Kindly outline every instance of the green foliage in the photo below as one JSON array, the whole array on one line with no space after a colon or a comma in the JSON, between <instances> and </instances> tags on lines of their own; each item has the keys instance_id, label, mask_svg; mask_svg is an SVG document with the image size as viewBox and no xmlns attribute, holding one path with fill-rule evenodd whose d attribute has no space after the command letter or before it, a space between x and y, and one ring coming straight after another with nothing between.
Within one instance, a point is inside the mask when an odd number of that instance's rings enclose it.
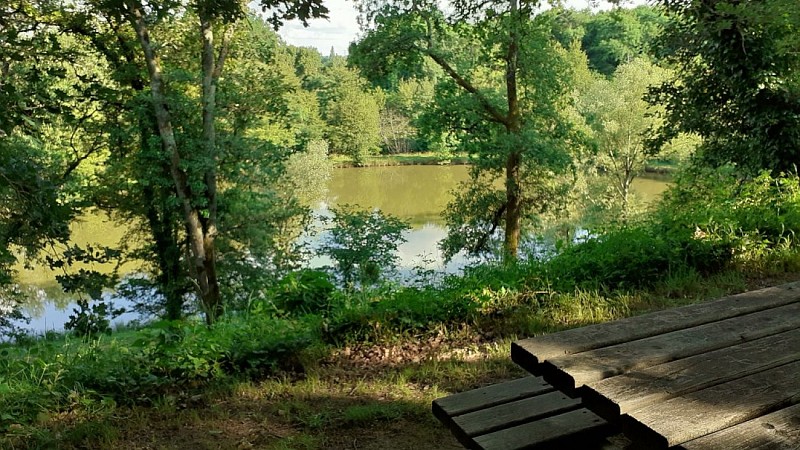
<instances>
[{"instance_id":1,"label":"green foliage","mask_svg":"<svg viewBox=\"0 0 800 450\"><path fill-rule=\"evenodd\" d=\"M455 134L460 150L470 154L474 163L471 191L480 190L480 185L492 185L491 195L479 195L477 203L469 196L460 196L449 205L447 214L449 250L452 254L461 235L483 235L476 243L483 243L495 237L486 232L501 228L505 235L504 244L511 245L511 236L538 226L545 212L559 208L565 198L565 175L571 165L573 156L583 145L583 137L578 133L567 116L572 78L566 52L551 41L546 32L547 21L539 16L524 25L500 22L507 27L486 37L485 49L502 42L507 43L504 33L519 34L521 40L518 58L518 103L508 103L506 81L497 65L506 64L499 54L484 55L479 65L471 67L471 74L486 92L485 101L457 87L455 82L440 83L435 112L445 129ZM519 117L519 122L496 120L487 110L484 102L490 102L511 117ZM484 251L483 245L472 245L476 242L465 241L467 252ZM479 209L465 215L457 212L470 205ZM504 256L515 258L516 249L504 248ZM504 103L515 106L511 111ZM471 232L465 234L465 228L472 228ZM493 204L486 203L492 197ZM513 217L523 218L518 222Z\"/></svg>"},{"instance_id":2,"label":"green foliage","mask_svg":"<svg viewBox=\"0 0 800 450\"><path fill-rule=\"evenodd\" d=\"M774 177L765 171L753 178L740 178L731 170L696 169L685 173L679 178L675 188L666 193L660 212L660 220L668 229L693 228L696 235L705 240L725 240L732 246L734 259L741 264L756 263L774 251L787 246L792 247L797 244L795 231L800 224L800 182L796 174L784 175Z\"/></svg>"},{"instance_id":3,"label":"green foliage","mask_svg":"<svg viewBox=\"0 0 800 450\"><path fill-rule=\"evenodd\" d=\"M69 319L64 325L65 330L73 330L79 336L95 336L102 333L107 334L111 334L110 320L124 312L124 309L112 309L110 305L103 301L99 301L91 305L89 300L81 299L77 301L78 306L69 317Z\"/></svg>"},{"instance_id":4,"label":"green foliage","mask_svg":"<svg viewBox=\"0 0 800 450\"><path fill-rule=\"evenodd\" d=\"M659 1L671 20L661 45L663 51L672 55L667 61L676 67L678 76L654 91L653 100L662 103L666 108L665 124L654 144L658 145L680 132L695 133L704 138L699 161L717 167L733 162L740 170L753 174L763 169L777 173L794 170L798 159L800 119L800 82L796 74L800 66L800 61L795 50L800 42L797 32L800 20L795 1L787 0L767 0L755 2L713 0L706 2L685 2Z\"/></svg>"},{"instance_id":5,"label":"green foliage","mask_svg":"<svg viewBox=\"0 0 800 450\"><path fill-rule=\"evenodd\" d=\"M450 202L444 213L444 217L448 227L448 234L438 245L448 260L464 249L471 255L497 255L500 244L500 236L496 233L504 210L504 192L497 188L498 183L491 179L473 177L470 181L462 183L455 192L454 201Z\"/></svg>"},{"instance_id":6,"label":"green foliage","mask_svg":"<svg viewBox=\"0 0 800 450\"><path fill-rule=\"evenodd\" d=\"M331 144L332 151L350 156L356 165L363 165L364 161L367 156L378 152L381 137L380 132L380 107L374 95L370 93L354 89L343 89L336 98L328 103L326 114L329 126L328 133L328 138Z\"/></svg>"},{"instance_id":7,"label":"green foliage","mask_svg":"<svg viewBox=\"0 0 800 450\"><path fill-rule=\"evenodd\" d=\"M0 136L0 192L2 192L3 226L0 230L3 234L4 242L35 249L38 241L48 239L59 240L68 235L67 224L72 212L68 205L62 202L58 169L44 149L34 138L15 136Z\"/></svg>"},{"instance_id":8,"label":"green foliage","mask_svg":"<svg viewBox=\"0 0 800 450\"><path fill-rule=\"evenodd\" d=\"M319 338L315 335L319 325L315 318L289 321L258 316L228 318L211 328L202 325L163 322L125 336L87 341L70 339L53 341L36 341L28 346L6 347L0 349L0 429L5 430L12 424L31 423L43 414L79 408L98 411L113 408L115 404L153 404L166 395L185 395L205 383L221 380L231 374L257 376L264 376L279 370L302 370L299 353Z\"/></svg>"},{"instance_id":9,"label":"green foliage","mask_svg":"<svg viewBox=\"0 0 800 450\"><path fill-rule=\"evenodd\" d=\"M591 68L604 75L609 76L616 71L620 65L648 55L652 52L653 43L659 34L662 26L666 23L666 19L659 10L650 6L640 6L632 9L624 8L615 8L610 11L599 12L586 20L585 25L585 33L582 37L581 42L589 60Z\"/></svg>"},{"instance_id":10,"label":"green foliage","mask_svg":"<svg viewBox=\"0 0 800 450\"><path fill-rule=\"evenodd\" d=\"M332 297L336 289L327 273L315 270L306 269L292 272L279 281L271 291L277 308L292 314L324 314L330 310Z\"/></svg>"},{"instance_id":11,"label":"green foliage","mask_svg":"<svg viewBox=\"0 0 800 450\"><path fill-rule=\"evenodd\" d=\"M368 33L361 39L350 44L348 55L348 64L360 69L361 73L375 86L385 89L389 89L406 80L423 77L426 71L424 55L418 52L408 51L398 51L397 44L402 45L406 49L412 47L414 39L424 35L425 22L412 15L398 14L385 14L376 18L376 27L381 29L381 33ZM386 45L388 41L395 45Z\"/></svg>"},{"instance_id":12,"label":"green foliage","mask_svg":"<svg viewBox=\"0 0 800 450\"><path fill-rule=\"evenodd\" d=\"M639 208L631 191L633 180L643 172L647 163L657 149L648 149L645 145L646 133L660 125L659 108L650 105L643 99L649 88L660 84L668 78L669 72L639 58L619 66L611 79L595 79L580 95L578 109L585 119L598 150L586 158L587 171L597 175L589 180L588 210L592 210L599 206L601 219L594 219L601 224L618 219L623 223Z\"/></svg>"},{"instance_id":13,"label":"green foliage","mask_svg":"<svg viewBox=\"0 0 800 450\"><path fill-rule=\"evenodd\" d=\"M20 330L20 325L25 323L28 320L20 308L26 299L26 297L18 285L8 284L0 281L0 336L10 336L17 335L25 332Z\"/></svg>"},{"instance_id":14,"label":"green foliage","mask_svg":"<svg viewBox=\"0 0 800 450\"><path fill-rule=\"evenodd\" d=\"M375 284L388 272L393 271L397 260L396 250L399 244L406 241L403 235L411 226L400 219L384 214L379 211L358 210L349 206L341 206L336 209L332 209L333 217L328 220L332 225L327 235L318 249L319 253L331 257L335 264L336 270L344 283L349 286L357 282L362 286Z\"/></svg>"},{"instance_id":15,"label":"green foliage","mask_svg":"<svg viewBox=\"0 0 800 450\"><path fill-rule=\"evenodd\" d=\"M659 122L639 99L646 86L666 76L638 56L646 51L660 17L652 9L620 10L592 15L581 13L514 14L501 3L459 2L451 18L421 7L409 14L383 8L352 55L366 79L335 56L324 60L315 50L286 47L259 19L236 31L217 94L217 152L209 159L200 128L195 10L212 5L202 1L181 14L159 9L151 25L169 83L167 99L187 181L195 194L207 192L206 176L213 165L219 180L217 254L229 315L211 327L177 319L107 338L110 311L104 303L80 302L68 325L76 331L60 339L19 340L16 346L0 344L0 431L39 420L43 412L112 410L115 404L163 404L230 377L260 378L282 371L301 371L306 350L323 342L383 341L505 321L525 333L624 316L635 306L639 290L659 289L668 297L700 297L705 276L721 277L716 283L741 289L742 276L726 278L726 269L735 268L750 276L800 268L795 231L800 225L800 187L797 176L745 176L732 169L684 172L653 215L544 253L548 256L515 263L478 265L441 281L404 286L381 282L397 263L396 251L409 224L375 211L333 210L332 228L318 251L332 258L337 274L349 289L338 290L326 272L296 269L303 254L293 241L308 223L308 208L319 196L329 169L326 136L333 151L349 155L358 163L377 150L381 136L387 149L412 149L412 144L471 155L475 170L471 184L463 186L447 213L451 233L443 244L449 257L464 248L481 253L498 247L510 190L521 194L522 214L530 230L562 212L576 150L585 143L575 128L570 92L590 87L582 105L601 152L591 161L595 170L610 176L618 163L626 168L621 185L624 190L648 156L640 137ZM59 269L74 263L109 263L128 257L143 259L157 294L139 288L173 320L184 316L186 295L192 291L180 201L152 112L141 57L124 20L91 2L71 5L47 20L62 36L38 29L13 35L31 22L19 12L0 31L0 62L4 63L0 90L0 230L0 285L10 283L15 244L29 256L51 242L64 241L76 208L94 203L140 228L129 238L146 244L123 255L96 248L69 248L49 263ZM693 100L704 89L711 93L705 103L680 105L667 131L692 131L706 113L712 114L703 155L749 167L787 167L796 148L794 129L795 69L796 20L786 0L769 0L748 8L719 0L705 13L687 4L673 40L683 79L659 91L667 101ZM114 278L82 268L59 279L67 290L97 298ZM345 424L399 418L397 408L351 407L345 411ZM0 328L14 316L18 290L6 288L0 295ZM581 39L592 67L615 78L596 82L573 43ZM518 83L516 110L508 97L508 68L513 64ZM211 215L211 205L202 195L189 202L203 220ZM288 9L303 17L323 11L308 1ZM225 21L239 17L233 2L218 2ZM566 25L552 42L550 14ZM723 123L742 125L723 138ZM508 57L511 42L520 44L516 59ZM370 90L367 80L388 90ZM509 166L520 175L506 178Z\"/></svg>"},{"instance_id":16,"label":"green foliage","mask_svg":"<svg viewBox=\"0 0 800 450\"><path fill-rule=\"evenodd\" d=\"M398 335L436 329L449 323L469 322L474 318L479 306L470 295L463 295L463 291L458 288L442 289L431 286L394 289L379 286L347 295L324 324L324 338L330 342L384 341Z\"/></svg>"},{"instance_id":17,"label":"green foliage","mask_svg":"<svg viewBox=\"0 0 800 450\"><path fill-rule=\"evenodd\" d=\"M552 259L547 265L547 276L556 291L567 292L576 287L595 289L601 288L611 290L624 289L633 290L651 286L663 277L674 271L682 268L688 263L700 263L718 270L724 266L730 258L730 248L723 243L719 246L695 241L688 232L684 235L663 235L653 228L642 226L613 231L601 237L594 237L567 249Z\"/></svg>"},{"instance_id":18,"label":"green foliage","mask_svg":"<svg viewBox=\"0 0 800 450\"><path fill-rule=\"evenodd\" d=\"M332 164L328 157L328 143L323 140L314 140L309 142L304 150L291 155L286 164L285 183L291 186L295 195L303 204L311 206L323 198L332 174Z\"/></svg>"},{"instance_id":19,"label":"green foliage","mask_svg":"<svg viewBox=\"0 0 800 450\"><path fill-rule=\"evenodd\" d=\"M164 322L113 339L20 341L18 345L0 348L0 427L32 423L45 411L54 412L79 409L101 411L113 408L115 404L153 404L168 396L191 396L194 389L233 376L260 377L284 370L301 370L305 350L322 342L387 341L402 336L441 333L465 326L490 327L502 323L506 332L531 333L625 316L643 301L641 291L651 289L671 299L715 296L743 286L742 273L748 275L800 268L794 231L800 224L800 181L796 175L773 177L766 173L754 178L739 178L730 171L695 171L683 173L651 219L613 230L560 250L553 258L508 264L482 265L466 269L462 275L447 276L440 284L408 287L386 285L364 286L359 290L337 291L322 272L306 271L292 274L272 288L273 300L292 313L282 318L270 317L256 306L250 313L231 314L211 327L194 323ZM350 421L382 420L393 415L389 412L355 409L346 414ZM345 212L343 224L364 225L375 219L370 212ZM326 315L302 315L306 310ZM725 268L738 268L733 277Z\"/></svg>"},{"instance_id":20,"label":"green foliage","mask_svg":"<svg viewBox=\"0 0 800 450\"><path fill-rule=\"evenodd\" d=\"M694 170L680 176L650 219L618 230L610 230L601 236L592 236L582 243L569 247L545 264L548 281L558 291L569 291L576 286L593 289L638 289L652 287L655 283L680 273L696 273L707 276L732 266L744 267L752 273L768 271L769 260L797 245L794 231L800 224L800 181L793 175L772 178L767 172L750 179L740 179L730 171ZM778 257L785 264L792 265L790 257Z\"/></svg>"},{"instance_id":21,"label":"green foliage","mask_svg":"<svg viewBox=\"0 0 800 450\"><path fill-rule=\"evenodd\" d=\"M77 81L70 92L60 90L67 77L64 68L69 59L65 57L62 65L53 61L50 54L55 48L55 37L48 33L26 39L16 34L15 26L24 26L28 18L22 20L15 11L10 18L11 27L3 26L0 36L14 35L0 46L0 59L3 69L0 78L0 149L0 257L0 329L4 334L16 331L15 322L24 322L22 312L18 307L26 295L14 283L16 263L27 263L38 258L41 251L67 242L70 236L69 225L83 200L77 192L79 185L86 180L71 168L75 157L57 147L62 142L63 135L57 136L48 122L57 123L66 128L72 125L70 118L60 119L56 115L66 109L72 100L73 91L78 91L85 86ZM26 58L40 51L42 60L37 65ZM80 151L80 133L73 133L75 152ZM27 45L42 45L39 49Z\"/></svg>"},{"instance_id":22,"label":"green foliage","mask_svg":"<svg viewBox=\"0 0 800 450\"><path fill-rule=\"evenodd\" d=\"M563 47L567 48L578 42L588 58L589 65L593 71L606 76L611 76L620 65L636 59L652 57L654 44L667 20L660 10L648 5L641 5L634 8L622 7L618 6L610 10L591 11L587 9L575 10L557 6L543 13L552 19L552 35Z\"/></svg>"}]
</instances>

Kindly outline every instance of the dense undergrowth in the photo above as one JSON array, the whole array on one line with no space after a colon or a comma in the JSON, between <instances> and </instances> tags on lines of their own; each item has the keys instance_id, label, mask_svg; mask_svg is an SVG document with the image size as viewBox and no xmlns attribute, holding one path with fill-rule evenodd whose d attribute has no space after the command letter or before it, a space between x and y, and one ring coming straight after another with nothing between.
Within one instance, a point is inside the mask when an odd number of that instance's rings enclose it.
<instances>
[{"instance_id":1,"label":"dense undergrowth","mask_svg":"<svg viewBox=\"0 0 800 450\"><path fill-rule=\"evenodd\" d=\"M54 414L67 411L88 416L101 416L123 405L144 406L162 403L167 399L191 399L197 392L235 380L263 379L280 374L302 373L309 362L325 358L335 348L366 343L388 343L456 332L488 333L508 339L622 317L642 311L687 303L743 290L750 279L800 271L800 256L794 231L800 224L800 190L797 176L774 178L765 175L744 181L721 172L685 174L653 213L636 222L595 235L545 260L527 259L513 265L480 265L435 283L404 286L385 284L359 289L336 289L324 273L307 271L294 274L272 288L270 298L229 314L212 328L193 322L165 322L94 338L55 335L3 344L0 353L0 428L14 444Z\"/></svg>"}]
</instances>

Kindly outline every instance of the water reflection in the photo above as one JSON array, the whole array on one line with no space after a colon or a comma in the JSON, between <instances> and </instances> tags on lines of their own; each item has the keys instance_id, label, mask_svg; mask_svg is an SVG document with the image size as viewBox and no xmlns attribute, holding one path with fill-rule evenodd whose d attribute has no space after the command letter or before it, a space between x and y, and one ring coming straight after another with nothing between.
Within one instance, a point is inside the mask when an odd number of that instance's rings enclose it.
<instances>
[{"instance_id":1,"label":"water reflection","mask_svg":"<svg viewBox=\"0 0 800 450\"><path fill-rule=\"evenodd\" d=\"M356 168L338 169L334 171L326 198L316 209L319 214L329 214L329 208L344 204L355 205L370 209L375 208L409 221L413 227L405 236L407 241L398 248L399 274L402 278L410 278L417 268L455 273L467 262L463 255L445 264L436 244L446 235L441 215L458 183L468 179L468 166L397 166L392 167ZM55 280L56 273L45 266L39 266L32 271L18 266L20 284L31 294L31 302L25 306L25 312L33 319L28 327L38 333L51 329L61 330L75 306L75 296L65 294ZM72 226L74 243L83 246L89 244L115 247L128 232L126 227L115 224L101 213L84 216ZM634 181L634 189L645 201L658 198L668 185L667 179L640 178ZM113 302L115 308L123 307L130 308L131 304L107 291L103 299ZM138 263L127 263L119 269L120 276L131 274L138 270ZM315 257L308 264L313 267L329 265L331 261L324 257ZM133 313L127 313L114 322L130 321L138 317ZM106 267L90 267L106 274L114 268L110 265ZM307 238L313 246L322 236Z\"/></svg>"},{"instance_id":2,"label":"water reflection","mask_svg":"<svg viewBox=\"0 0 800 450\"><path fill-rule=\"evenodd\" d=\"M459 182L468 180L468 166L394 166L392 167L346 168L334 170L329 186L327 205L358 205L365 208L376 208L386 213L408 220L415 229L430 224L442 224L441 214L451 197L451 192Z\"/></svg>"},{"instance_id":3,"label":"water reflection","mask_svg":"<svg viewBox=\"0 0 800 450\"><path fill-rule=\"evenodd\" d=\"M46 294L44 290L38 290L28 303L21 309L31 322L25 324L19 323L20 326L37 334L50 330L64 330L64 324L68 322L77 305L73 296L63 297L60 301L55 301ZM128 323L135 320L142 320L141 316L132 310L132 303L126 299L114 296L113 292L105 292L102 297L103 301L110 303L111 309L124 308L126 312L112 319L112 327Z\"/></svg>"}]
</instances>

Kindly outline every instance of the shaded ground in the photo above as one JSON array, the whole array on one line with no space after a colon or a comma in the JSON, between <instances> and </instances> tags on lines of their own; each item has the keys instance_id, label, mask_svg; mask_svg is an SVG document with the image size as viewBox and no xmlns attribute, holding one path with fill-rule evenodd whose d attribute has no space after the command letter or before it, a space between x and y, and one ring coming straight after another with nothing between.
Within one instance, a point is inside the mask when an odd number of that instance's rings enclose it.
<instances>
[{"instance_id":1,"label":"shaded ground","mask_svg":"<svg viewBox=\"0 0 800 450\"><path fill-rule=\"evenodd\" d=\"M409 341L393 346L368 346L343 348L321 361L308 361L306 372L258 382L231 382L224 386L209 387L201 393L155 399L151 407L111 407L106 411L94 411L89 418L85 410L43 418L37 429L12 429L13 441L4 443L9 448L100 449L417 449L462 449L452 435L430 414L430 402L437 397L524 375L508 358L509 341L485 341L477 339L447 338L439 336L421 343Z\"/></svg>"}]
</instances>

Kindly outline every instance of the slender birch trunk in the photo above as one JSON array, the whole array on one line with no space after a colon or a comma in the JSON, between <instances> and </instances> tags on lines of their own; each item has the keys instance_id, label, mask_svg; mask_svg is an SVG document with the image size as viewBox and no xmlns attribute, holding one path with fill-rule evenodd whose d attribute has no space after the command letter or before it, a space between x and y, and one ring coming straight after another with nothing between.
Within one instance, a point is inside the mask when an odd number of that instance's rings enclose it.
<instances>
[{"instance_id":1,"label":"slender birch trunk","mask_svg":"<svg viewBox=\"0 0 800 450\"><path fill-rule=\"evenodd\" d=\"M212 149L211 155L213 159L205 178L206 188L204 194L209 209L206 214L201 214L196 196L189 185L187 173L181 168L181 156L178 148L164 91L164 81L160 62L151 42L143 8L140 0L126 0L130 20L141 45L149 74L152 100L159 133L165 149L170 156L170 172L176 187L176 192L182 206L186 231L189 244L190 269L209 324L217 319L222 310L219 286L216 274L214 239L216 232L216 181L215 162L216 148L214 132L215 72L213 57L213 33L209 33L210 42L205 42L206 34L203 33L204 42L203 115L203 133L206 140L206 151ZM205 62L207 43L210 47L211 54L210 89L206 90ZM220 68L225 55L221 52Z\"/></svg>"}]
</instances>

